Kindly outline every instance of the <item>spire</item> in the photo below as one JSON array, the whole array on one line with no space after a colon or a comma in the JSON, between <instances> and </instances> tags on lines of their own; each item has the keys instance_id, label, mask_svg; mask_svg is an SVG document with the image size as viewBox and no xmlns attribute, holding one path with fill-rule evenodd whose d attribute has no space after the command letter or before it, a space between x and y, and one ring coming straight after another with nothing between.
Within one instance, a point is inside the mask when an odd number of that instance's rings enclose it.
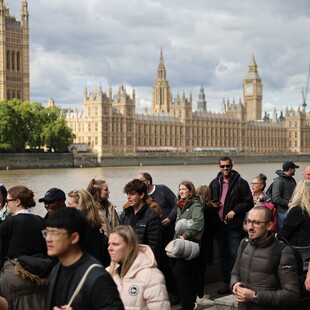
<instances>
[{"instance_id":1,"label":"spire","mask_svg":"<svg viewBox=\"0 0 310 310\"><path fill-rule=\"evenodd\" d=\"M22 0L21 5L21 21L26 22L28 22L29 16L28 8L28 4L27 0Z\"/></svg>"},{"instance_id":2,"label":"spire","mask_svg":"<svg viewBox=\"0 0 310 310\"><path fill-rule=\"evenodd\" d=\"M163 65L164 67L163 55L162 48L161 46L160 57L160 65Z\"/></svg>"},{"instance_id":3,"label":"spire","mask_svg":"<svg viewBox=\"0 0 310 310\"><path fill-rule=\"evenodd\" d=\"M249 79L251 80L256 79L260 81L261 79L258 73L257 64L255 58L254 53L253 51L252 56L250 62L248 66L248 72L245 78L245 79Z\"/></svg>"},{"instance_id":4,"label":"spire","mask_svg":"<svg viewBox=\"0 0 310 310\"><path fill-rule=\"evenodd\" d=\"M160 58L158 67L157 72L157 79L160 80L166 80L166 70L164 64L163 54L162 47L160 53Z\"/></svg>"}]
</instances>

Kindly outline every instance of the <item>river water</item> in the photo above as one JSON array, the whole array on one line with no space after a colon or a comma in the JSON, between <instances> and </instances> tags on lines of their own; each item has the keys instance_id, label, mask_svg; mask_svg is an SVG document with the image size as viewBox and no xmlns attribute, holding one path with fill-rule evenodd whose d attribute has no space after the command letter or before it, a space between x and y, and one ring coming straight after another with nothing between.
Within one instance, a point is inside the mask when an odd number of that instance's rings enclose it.
<instances>
[{"instance_id":1,"label":"river water","mask_svg":"<svg viewBox=\"0 0 310 310\"><path fill-rule=\"evenodd\" d=\"M134 178L140 172L147 172L152 175L154 183L167 185L175 193L177 193L179 183L184 180L189 180L193 182L196 187L203 185L208 185L215 177L219 171L219 167L216 163L211 165L165 166L125 167L76 168L62 169L13 170L0 171L0 183L2 183L8 188L18 185L24 185L34 191L36 201L43 196L46 191L50 188L55 187L61 188L66 193L74 189L86 188L92 178L103 179L107 181L110 191L110 201L120 210L123 205L126 201L126 196L123 192L124 185ZM282 168L282 163L252 163L250 164L235 164L234 169L240 173L242 177L249 182L260 173L264 173L267 177L267 188L276 176L275 171ZM296 171L295 179L299 182L302 178L302 171L309 163L295 163L301 166ZM37 202L37 206L31 210L35 213L43 216L46 213L43 204Z\"/></svg>"}]
</instances>

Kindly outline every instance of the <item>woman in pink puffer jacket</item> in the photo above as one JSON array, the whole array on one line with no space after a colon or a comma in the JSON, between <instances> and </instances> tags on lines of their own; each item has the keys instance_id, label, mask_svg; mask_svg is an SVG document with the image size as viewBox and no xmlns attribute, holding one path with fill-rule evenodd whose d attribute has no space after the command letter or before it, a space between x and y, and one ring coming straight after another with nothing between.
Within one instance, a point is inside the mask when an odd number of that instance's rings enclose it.
<instances>
[{"instance_id":1,"label":"woman in pink puffer jacket","mask_svg":"<svg viewBox=\"0 0 310 310\"><path fill-rule=\"evenodd\" d=\"M149 246L145 245L138 245L137 238L135 233L131 226L124 226L120 225L114 229L109 238L109 245L108 249L111 259L111 264L107 269L117 285L123 303L126 310L153 310L166 310L171 309L165 284L164 276L158 268L157 270L157 264L153 253Z\"/></svg>"}]
</instances>

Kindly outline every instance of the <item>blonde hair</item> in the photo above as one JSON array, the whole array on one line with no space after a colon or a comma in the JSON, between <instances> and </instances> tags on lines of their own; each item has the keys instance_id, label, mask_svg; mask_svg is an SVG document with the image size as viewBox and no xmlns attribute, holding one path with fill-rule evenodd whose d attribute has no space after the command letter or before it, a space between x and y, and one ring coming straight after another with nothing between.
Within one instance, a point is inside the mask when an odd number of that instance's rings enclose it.
<instances>
[{"instance_id":1,"label":"blonde hair","mask_svg":"<svg viewBox=\"0 0 310 310\"><path fill-rule=\"evenodd\" d=\"M98 208L99 210L97 203L96 203L91 195L88 191L83 189L82 189L70 191L67 196L74 199L75 203L77 203L77 209L84 213L88 220L91 225L92 228L101 228L102 222L101 218L99 215Z\"/></svg>"},{"instance_id":2,"label":"blonde hair","mask_svg":"<svg viewBox=\"0 0 310 310\"><path fill-rule=\"evenodd\" d=\"M203 201L205 205L212 205L211 198L211 192L209 186L205 185L203 185L199 187L196 192L197 192L197 196Z\"/></svg>"},{"instance_id":3,"label":"blonde hair","mask_svg":"<svg viewBox=\"0 0 310 310\"><path fill-rule=\"evenodd\" d=\"M121 237L122 237L128 247L126 255L119 271L119 275L122 279L126 274L132 265L136 258L138 254L138 240L136 234L134 230L131 226L123 225L119 225L111 232L111 234L113 233L117 234ZM113 277L117 271L116 268L116 262L111 261L111 263L109 267L109 272L111 275Z\"/></svg>"},{"instance_id":4,"label":"blonde hair","mask_svg":"<svg viewBox=\"0 0 310 310\"><path fill-rule=\"evenodd\" d=\"M298 182L295 188L292 201L292 203L291 201L292 207L299 206L305 211L307 212L310 217L310 180L303 180L299 182Z\"/></svg>"}]
</instances>

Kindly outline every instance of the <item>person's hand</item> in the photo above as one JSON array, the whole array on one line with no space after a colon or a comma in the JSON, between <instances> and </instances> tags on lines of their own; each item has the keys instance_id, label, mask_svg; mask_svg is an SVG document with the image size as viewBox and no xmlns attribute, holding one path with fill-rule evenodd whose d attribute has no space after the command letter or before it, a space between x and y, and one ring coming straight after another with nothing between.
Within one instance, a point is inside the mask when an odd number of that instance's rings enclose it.
<instances>
[{"instance_id":1,"label":"person's hand","mask_svg":"<svg viewBox=\"0 0 310 310\"><path fill-rule=\"evenodd\" d=\"M183 240L185 240L184 236L180 236L179 238Z\"/></svg>"},{"instance_id":2,"label":"person's hand","mask_svg":"<svg viewBox=\"0 0 310 310\"><path fill-rule=\"evenodd\" d=\"M225 220L225 221L229 221L232 220L235 215L235 212L233 211L231 211L226 215Z\"/></svg>"},{"instance_id":3,"label":"person's hand","mask_svg":"<svg viewBox=\"0 0 310 310\"><path fill-rule=\"evenodd\" d=\"M255 293L253 290L246 288L245 288L241 285L243 284L239 282L234 285L233 290L234 295L235 295L238 302L248 302L252 301L253 297L254 297Z\"/></svg>"},{"instance_id":4,"label":"person's hand","mask_svg":"<svg viewBox=\"0 0 310 310\"><path fill-rule=\"evenodd\" d=\"M167 227L169 224L170 226L171 220L168 218L166 218L161 222L162 226Z\"/></svg>"},{"instance_id":5,"label":"person's hand","mask_svg":"<svg viewBox=\"0 0 310 310\"><path fill-rule=\"evenodd\" d=\"M73 308L66 305L62 306L60 308L56 306L53 307L53 310L73 310Z\"/></svg>"}]
</instances>

